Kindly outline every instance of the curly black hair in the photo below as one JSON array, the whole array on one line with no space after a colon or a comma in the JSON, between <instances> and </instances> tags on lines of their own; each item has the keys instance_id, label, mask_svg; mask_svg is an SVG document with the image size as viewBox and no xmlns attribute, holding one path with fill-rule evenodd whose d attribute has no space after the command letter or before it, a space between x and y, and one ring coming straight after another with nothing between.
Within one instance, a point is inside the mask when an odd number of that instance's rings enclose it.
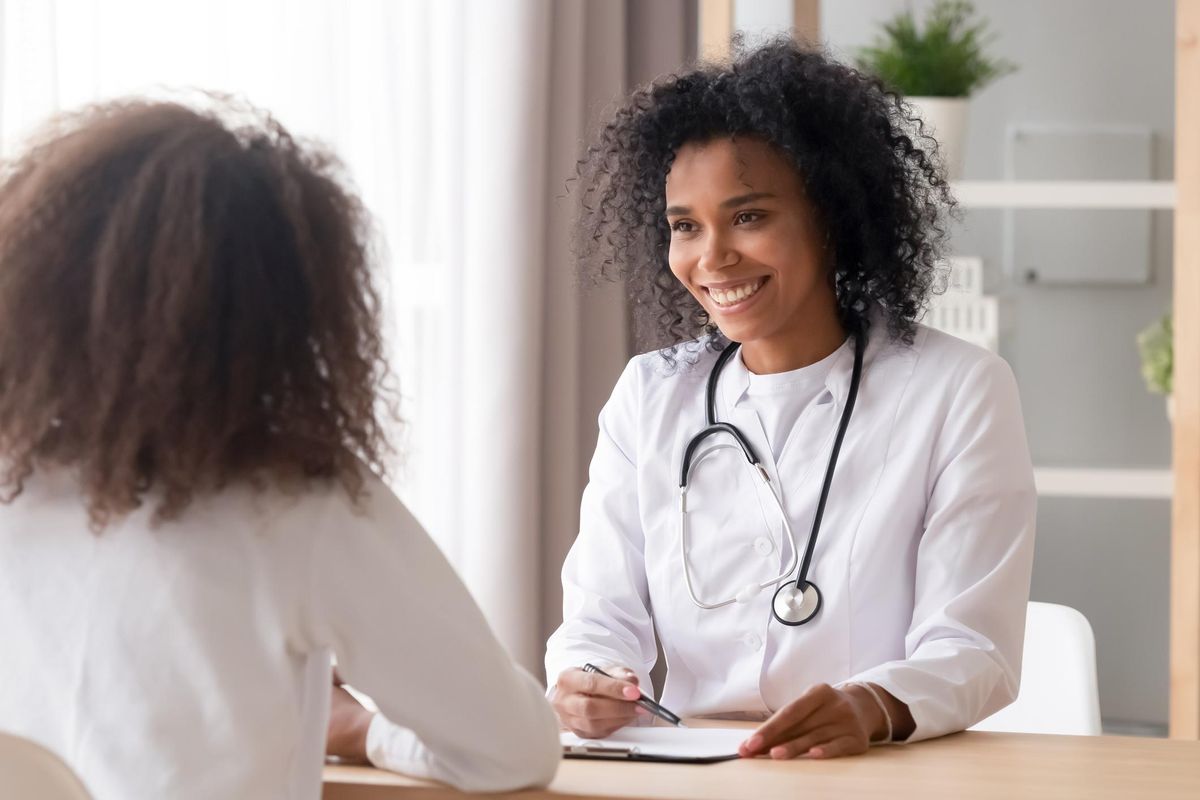
<instances>
[{"instance_id":1,"label":"curly black hair","mask_svg":"<svg viewBox=\"0 0 1200 800\"><path fill-rule=\"evenodd\" d=\"M664 357L673 362L679 342L717 331L700 304L672 274L667 263L670 230L665 217L665 182L679 148L688 143L737 136L762 138L795 166L824 227L834 255L833 281L842 322L848 331L865 330L873 306L881 311L891 335L910 344L936 274L947 233L945 220L955 207L936 155L936 144L909 109L877 79L838 62L820 50L781 36L749 51L737 40L730 64L709 64L662 78L632 94L606 124L577 166L582 198L573 245L585 277L625 278L635 316L653 314ZM724 339L710 335L707 346L720 350Z\"/></svg>"}]
</instances>

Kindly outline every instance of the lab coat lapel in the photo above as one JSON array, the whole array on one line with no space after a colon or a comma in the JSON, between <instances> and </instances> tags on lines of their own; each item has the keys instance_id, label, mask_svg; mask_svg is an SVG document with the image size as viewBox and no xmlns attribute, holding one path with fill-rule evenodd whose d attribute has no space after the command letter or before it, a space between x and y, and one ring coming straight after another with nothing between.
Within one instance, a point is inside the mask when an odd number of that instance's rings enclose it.
<instances>
[{"instance_id":1,"label":"lab coat lapel","mask_svg":"<svg viewBox=\"0 0 1200 800\"><path fill-rule=\"evenodd\" d=\"M721 377L720 392L722 401L718 408L718 419L734 424L744 435L753 449L756 457L765 469L773 483L778 481L773 455L766 436L765 430L757 413L743 401L749 386L749 374L739 351L727 364Z\"/></svg>"},{"instance_id":2,"label":"lab coat lapel","mask_svg":"<svg viewBox=\"0 0 1200 800\"><path fill-rule=\"evenodd\" d=\"M888 335L881 325L872 326L873 334L868 340L858 398L842 445L813 561L818 574L828 570L830 562L822 556L834 545L851 548L862 515L877 484L886 459L865 457L866 453L886 453L895 430L896 413L905 386L916 361L912 348L889 349ZM854 346L852 342L842 352L827 378L826 386L832 397L820 422L826 437L817 451L815 463L801 497L808 509L804 525L811 526L836 432L848 396L853 374ZM785 454L783 470L786 475L791 458L801 459L802 455L798 449ZM799 538L806 543L809 530L806 526ZM878 358L885 350L890 354L887 358Z\"/></svg>"},{"instance_id":3,"label":"lab coat lapel","mask_svg":"<svg viewBox=\"0 0 1200 800\"><path fill-rule=\"evenodd\" d=\"M781 484L778 469L760 417L745 401L746 393L749 387L749 373L739 353L727 365L721 379L720 391L721 401L718 406L718 418L733 424L741 430L753 449L756 457L767 473L773 486L780 492L780 498L786 513L786 488ZM778 511L768 489L759 483L755 483L755 496L778 554L781 567L790 556L792 546L778 517Z\"/></svg>"},{"instance_id":4,"label":"lab coat lapel","mask_svg":"<svg viewBox=\"0 0 1200 800\"><path fill-rule=\"evenodd\" d=\"M842 345L837 352L825 380L824 389L800 417L797 428L792 431L781 453L778 467L782 476L788 481L788 487L794 490L801 485L807 485L810 473L819 466L823 476L843 406L848 379L853 367L853 345Z\"/></svg>"},{"instance_id":5,"label":"lab coat lapel","mask_svg":"<svg viewBox=\"0 0 1200 800\"><path fill-rule=\"evenodd\" d=\"M727 364L721 387L725 407L719 410L723 418L738 426L750 442L778 492L785 512L801 547L806 543L824 474L853 371L854 350L851 344L840 349L826 379L825 396L819 396L798 421L797 429L792 432L777 465L759 415L744 401L749 385L749 374L740 353ZM772 520L771 531L779 550L781 566L791 557L792 543L777 520L777 513L766 489L759 487L757 496L767 519Z\"/></svg>"}]
</instances>

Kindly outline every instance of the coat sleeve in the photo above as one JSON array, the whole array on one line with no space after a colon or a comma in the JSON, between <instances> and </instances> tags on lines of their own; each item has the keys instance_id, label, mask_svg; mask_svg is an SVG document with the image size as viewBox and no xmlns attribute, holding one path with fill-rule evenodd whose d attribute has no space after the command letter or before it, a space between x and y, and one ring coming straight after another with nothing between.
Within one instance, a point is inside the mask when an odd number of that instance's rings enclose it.
<instances>
[{"instance_id":1,"label":"coat sleeve","mask_svg":"<svg viewBox=\"0 0 1200 800\"><path fill-rule=\"evenodd\" d=\"M965 729L1012 702L1018 693L1026 613L1034 549L1036 492L1015 380L1006 362L992 356L975 364L961 383L935 445L933 476L917 558L913 617L905 639L906 658L876 666L850 679L878 684L908 706L916 725L911 742Z\"/></svg>"},{"instance_id":2,"label":"coat sleeve","mask_svg":"<svg viewBox=\"0 0 1200 800\"><path fill-rule=\"evenodd\" d=\"M462 581L421 526L385 485L369 476L361 513L343 513L330 522L335 529L316 539L312 554L308 615L314 639L337 654L339 672L347 682L371 696L381 710L369 729L367 746L370 759L377 766L444 782L466 791L500 791L548 783L555 774L561 753L557 722L539 682L515 664L491 630Z\"/></svg>"},{"instance_id":3,"label":"coat sleeve","mask_svg":"<svg viewBox=\"0 0 1200 800\"><path fill-rule=\"evenodd\" d=\"M640 371L636 359L629 363L599 417L599 436L589 472L589 482L582 496L579 534L564 563L562 574L563 596L563 622L548 642L546 658L547 681L552 687L561 671L591 662L601 666L622 665L636 672L641 686L651 686L649 674L657 658L644 557L644 538L639 514L636 442L641 403Z\"/></svg>"}]
</instances>

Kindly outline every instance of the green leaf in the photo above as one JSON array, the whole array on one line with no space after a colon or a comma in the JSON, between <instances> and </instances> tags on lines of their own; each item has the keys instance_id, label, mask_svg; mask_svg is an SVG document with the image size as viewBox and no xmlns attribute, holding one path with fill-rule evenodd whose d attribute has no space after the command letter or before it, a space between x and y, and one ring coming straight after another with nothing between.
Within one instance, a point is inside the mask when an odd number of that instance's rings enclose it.
<instances>
[{"instance_id":1,"label":"green leaf","mask_svg":"<svg viewBox=\"0 0 1200 800\"><path fill-rule=\"evenodd\" d=\"M1171 314L1167 314L1160 320L1150 325L1138 334L1137 342L1142 364L1142 374L1148 390L1160 394L1171 394L1173 389L1173 323Z\"/></svg>"},{"instance_id":2,"label":"green leaf","mask_svg":"<svg viewBox=\"0 0 1200 800\"><path fill-rule=\"evenodd\" d=\"M973 22L974 8L968 0L937 0L930 9L922 29L910 11L903 12L882 25L882 31L871 46L860 50L856 59L859 68L876 75L891 89L907 96L965 97L1015 70L1016 66L1009 61L987 57L983 51L994 41L985 21Z\"/></svg>"}]
</instances>

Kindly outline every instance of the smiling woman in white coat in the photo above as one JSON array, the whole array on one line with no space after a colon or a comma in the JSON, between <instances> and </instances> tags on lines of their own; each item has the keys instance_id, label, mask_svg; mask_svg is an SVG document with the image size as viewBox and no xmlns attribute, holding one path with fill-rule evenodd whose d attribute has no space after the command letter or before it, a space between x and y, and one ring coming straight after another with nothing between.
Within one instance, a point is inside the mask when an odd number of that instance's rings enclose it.
<instances>
[{"instance_id":1,"label":"smiling woman in white coat","mask_svg":"<svg viewBox=\"0 0 1200 800\"><path fill-rule=\"evenodd\" d=\"M1035 491L1015 380L1000 357L917 323L941 258L949 196L928 138L912 138L905 107L875 81L787 39L742 54L732 63L668 77L634 94L605 126L580 171L584 196L577 241L584 265L624 276L633 299L656 311L669 346L631 360L600 416L599 437L582 503L580 532L563 568L564 618L545 656L553 702L563 724L584 736L605 736L644 714L635 703L662 648L668 668L661 703L680 716L732 717L763 721L742 746L742 755L830 757L858 753L877 741L914 741L964 729L1012 701L1017 694L1034 542ZM612 678L581 670L586 663L599 664Z\"/></svg>"}]
</instances>

